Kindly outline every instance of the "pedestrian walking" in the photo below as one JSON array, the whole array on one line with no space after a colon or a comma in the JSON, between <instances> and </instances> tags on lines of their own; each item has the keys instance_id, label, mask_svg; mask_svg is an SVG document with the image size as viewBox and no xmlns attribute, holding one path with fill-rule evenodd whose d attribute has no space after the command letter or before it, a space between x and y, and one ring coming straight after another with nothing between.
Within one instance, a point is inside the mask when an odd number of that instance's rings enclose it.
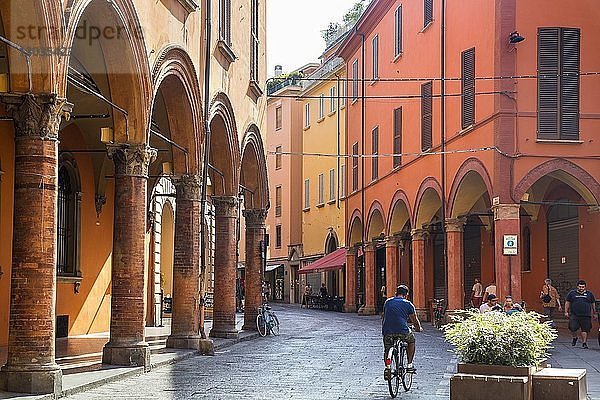
<instances>
[{"instance_id":1,"label":"pedestrian walking","mask_svg":"<svg viewBox=\"0 0 600 400\"><path fill-rule=\"evenodd\" d=\"M483 302L487 302L488 301L488 297L491 293L492 294L495 296L497 296L497 291L496 284L497 283L493 282L485 288L485 292L482 300Z\"/></svg>"},{"instance_id":2,"label":"pedestrian walking","mask_svg":"<svg viewBox=\"0 0 600 400\"><path fill-rule=\"evenodd\" d=\"M540 298L542 302L544 316L545 314L551 322L553 327L555 326L553 314L557 308L559 312L563 310L562 309L560 301L560 296L556 288L552 284L552 280L548 278L544 280L544 284L540 292Z\"/></svg>"},{"instance_id":3,"label":"pedestrian walking","mask_svg":"<svg viewBox=\"0 0 600 400\"><path fill-rule=\"evenodd\" d=\"M594 312L595 300L594 294L586 289L586 281L579 279L576 289L572 289L567 295L565 303L565 315L569 320L569 329L572 334L572 346L576 345L578 339L577 330L581 331L582 348L588 349L587 341L587 337L591 329L592 325L591 319Z\"/></svg>"},{"instance_id":4,"label":"pedestrian walking","mask_svg":"<svg viewBox=\"0 0 600 400\"><path fill-rule=\"evenodd\" d=\"M483 287L480 281L480 278L476 277L474 280L474 284L472 288L472 291L470 301L473 307L478 309L481 305L483 301Z\"/></svg>"},{"instance_id":5,"label":"pedestrian walking","mask_svg":"<svg viewBox=\"0 0 600 400\"><path fill-rule=\"evenodd\" d=\"M301 308L303 304L308 309L310 296L312 296L312 288L309 282L305 287L304 294L303 292L303 297L301 306Z\"/></svg>"}]
</instances>

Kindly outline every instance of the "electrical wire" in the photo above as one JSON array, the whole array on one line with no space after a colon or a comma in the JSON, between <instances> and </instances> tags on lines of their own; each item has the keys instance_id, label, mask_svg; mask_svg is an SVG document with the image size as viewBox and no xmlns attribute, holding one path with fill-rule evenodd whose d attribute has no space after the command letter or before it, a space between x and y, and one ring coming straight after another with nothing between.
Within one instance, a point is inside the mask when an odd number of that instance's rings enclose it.
<instances>
[{"instance_id":1,"label":"electrical wire","mask_svg":"<svg viewBox=\"0 0 600 400\"><path fill-rule=\"evenodd\" d=\"M439 155L444 154L457 154L490 151L495 151L503 156L512 158L514 157L502 151L497 146L487 146L478 148L454 150L442 151L429 151L421 152L399 153L363 154L350 155L344 154L323 153L307 152L287 152L267 151L268 155L306 156L344 158L352 159L369 158L387 158L392 157L415 156Z\"/></svg>"},{"instance_id":2,"label":"electrical wire","mask_svg":"<svg viewBox=\"0 0 600 400\"><path fill-rule=\"evenodd\" d=\"M430 98L442 98L442 94L433 94L429 96L417 95L393 95L388 96L380 95L369 95L353 97L354 96L344 96L344 98L353 100L358 99L420 99L425 97ZM270 95L269 98L293 98L298 100L305 99L330 99L330 96L310 95ZM516 94L516 91L488 91L486 92L479 92L473 93L476 95L512 94ZM449 94L444 94L443 97L460 97L464 95L463 93L453 93Z\"/></svg>"}]
</instances>

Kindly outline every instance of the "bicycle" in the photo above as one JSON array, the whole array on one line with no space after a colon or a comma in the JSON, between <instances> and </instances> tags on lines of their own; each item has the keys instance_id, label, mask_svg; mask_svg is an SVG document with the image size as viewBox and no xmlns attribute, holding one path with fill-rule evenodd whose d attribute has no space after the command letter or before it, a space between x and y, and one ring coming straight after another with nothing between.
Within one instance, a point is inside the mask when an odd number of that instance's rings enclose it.
<instances>
[{"instance_id":1,"label":"bicycle","mask_svg":"<svg viewBox=\"0 0 600 400\"><path fill-rule=\"evenodd\" d=\"M444 299L433 299L434 303L435 303L434 308L434 327L440 330L444 321L445 311Z\"/></svg>"},{"instance_id":2,"label":"bicycle","mask_svg":"<svg viewBox=\"0 0 600 400\"><path fill-rule=\"evenodd\" d=\"M275 336L279 335L280 330L280 326L278 318L267 304L263 303L258 309L257 322L257 326L259 334L263 337L271 333Z\"/></svg>"},{"instance_id":3,"label":"bicycle","mask_svg":"<svg viewBox=\"0 0 600 400\"><path fill-rule=\"evenodd\" d=\"M412 385L412 380L414 371L408 370L407 366L408 364L408 359L407 350L408 344L404 341L400 339L396 339L393 346L389 351L386 361L386 366L389 363L391 369L390 378L388 381L388 385L389 393L393 399L397 396L399 387L401 381L405 391L409 391Z\"/></svg>"}]
</instances>

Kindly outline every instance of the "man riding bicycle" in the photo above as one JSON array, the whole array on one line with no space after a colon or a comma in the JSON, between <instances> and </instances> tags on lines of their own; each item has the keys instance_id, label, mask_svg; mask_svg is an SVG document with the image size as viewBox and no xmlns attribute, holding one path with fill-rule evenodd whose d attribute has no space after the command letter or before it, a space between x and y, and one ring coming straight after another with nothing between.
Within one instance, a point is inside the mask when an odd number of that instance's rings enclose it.
<instances>
[{"instance_id":1,"label":"man riding bicycle","mask_svg":"<svg viewBox=\"0 0 600 400\"><path fill-rule=\"evenodd\" d=\"M394 342L399 339L407 343L407 355L408 361L407 370L414 373L413 361L415 350L415 337L408 324L409 319L414 326L417 332L421 332L422 328L419 320L416 314L414 305L406 298L409 292L409 288L404 285L398 286L394 297L387 299L384 305L384 309L382 329L384 348L384 360L385 364L384 377L387 381L391 379L391 371L390 364L391 360L387 360L387 356L390 348L394 346Z\"/></svg>"}]
</instances>

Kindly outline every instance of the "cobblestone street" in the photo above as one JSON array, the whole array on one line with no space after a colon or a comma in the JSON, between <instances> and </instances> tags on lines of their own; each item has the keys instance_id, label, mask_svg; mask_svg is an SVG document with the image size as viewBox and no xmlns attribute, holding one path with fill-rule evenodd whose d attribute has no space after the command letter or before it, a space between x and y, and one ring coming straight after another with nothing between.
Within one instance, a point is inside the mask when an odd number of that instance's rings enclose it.
<instances>
[{"instance_id":1,"label":"cobblestone street","mask_svg":"<svg viewBox=\"0 0 600 400\"><path fill-rule=\"evenodd\" d=\"M281 335L238 343L217 353L215 357L196 357L171 365L156 369L144 375L105 385L91 391L67 397L71 399L112 399L116 397L127 399L379 399L390 398L382 376L383 368L381 360L382 347L379 317L359 317L354 314L346 314L300 309L296 307L275 305L275 309L282 325ZM415 365L418 369L410 393L401 393L400 399L449 399L449 376L455 364L454 356L443 341L441 333L425 323L425 332L417 334L418 351Z\"/></svg>"}]
</instances>

